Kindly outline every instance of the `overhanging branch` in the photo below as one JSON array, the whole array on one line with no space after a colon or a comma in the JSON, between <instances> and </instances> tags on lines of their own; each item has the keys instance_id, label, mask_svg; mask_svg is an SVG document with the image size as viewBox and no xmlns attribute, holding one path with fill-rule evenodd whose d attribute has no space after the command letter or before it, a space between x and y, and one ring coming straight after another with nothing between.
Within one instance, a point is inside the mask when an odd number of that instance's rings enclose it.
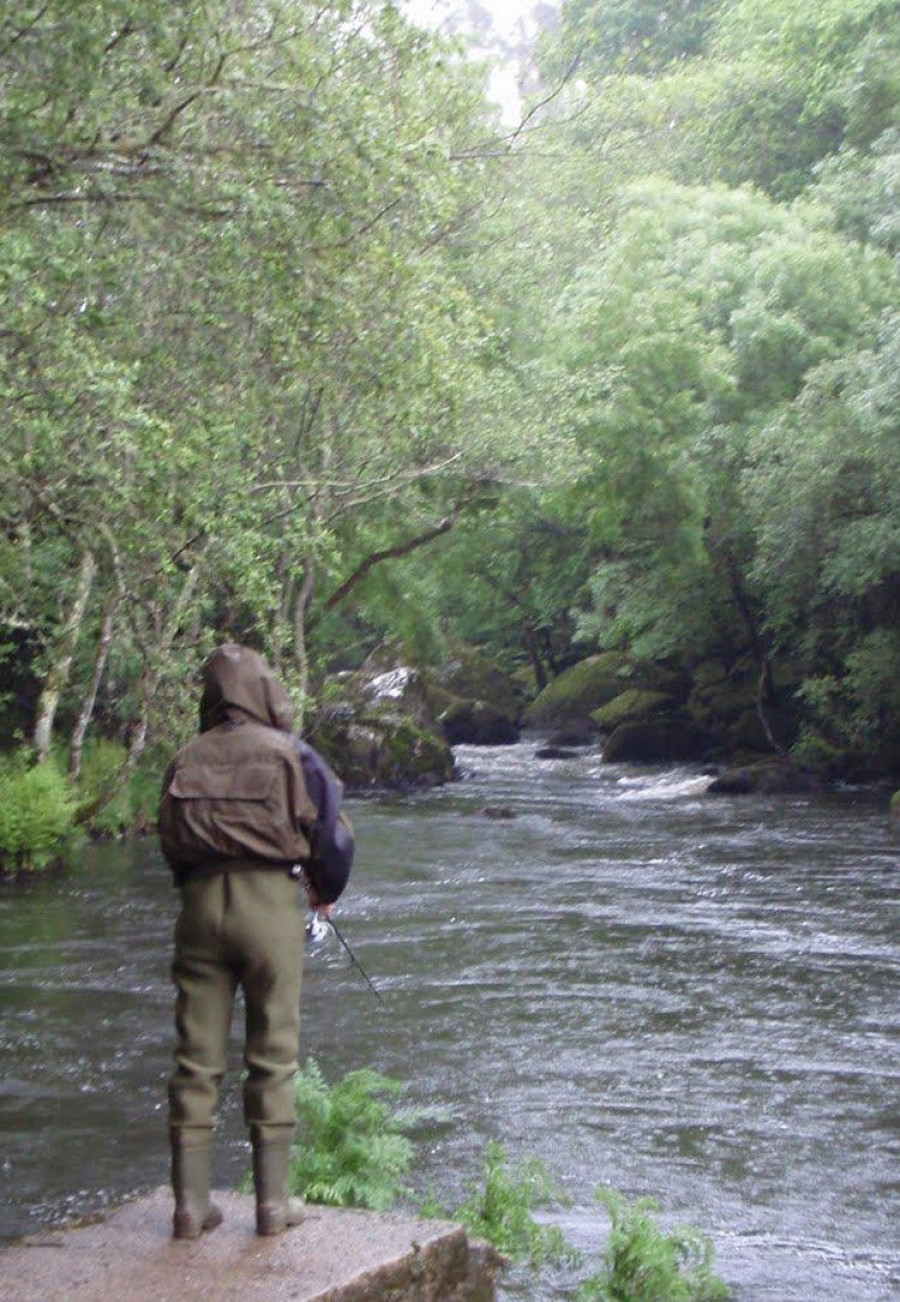
<instances>
[{"instance_id":1,"label":"overhanging branch","mask_svg":"<svg viewBox=\"0 0 900 1302\"><path fill-rule=\"evenodd\" d=\"M421 534L390 547L371 553L348 578L324 603L324 610L329 611L342 602L347 596L371 571L375 566L386 560L405 556L450 530L456 524L458 512Z\"/></svg>"}]
</instances>

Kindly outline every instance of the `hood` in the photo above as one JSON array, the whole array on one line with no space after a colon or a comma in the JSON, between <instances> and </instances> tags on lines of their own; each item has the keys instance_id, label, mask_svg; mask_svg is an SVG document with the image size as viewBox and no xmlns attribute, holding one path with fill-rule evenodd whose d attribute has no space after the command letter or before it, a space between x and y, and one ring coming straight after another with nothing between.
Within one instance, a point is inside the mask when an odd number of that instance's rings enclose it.
<instances>
[{"instance_id":1,"label":"hood","mask_svg":"<svg viewBox=\"0 0 900 1302\"><path fill-rule=\"evenodd\" d=\"M224 644L212 652L202 669L203 690L200 706L200 731L204 732L220 723L246 717L284 732L292 730L293 712L288 694L262 656L250 648L236 644Z\"/></svg>"}]
</instances>

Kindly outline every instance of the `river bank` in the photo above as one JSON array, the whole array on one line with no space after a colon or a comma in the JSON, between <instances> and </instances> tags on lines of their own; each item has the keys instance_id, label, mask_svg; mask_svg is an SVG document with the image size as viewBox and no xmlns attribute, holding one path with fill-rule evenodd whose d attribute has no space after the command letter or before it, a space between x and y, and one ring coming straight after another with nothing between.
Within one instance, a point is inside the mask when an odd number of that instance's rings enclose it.
<instances>
[{"instance_id":1,"label":"river bank","mask_svg":"<svg viewBox=\"0 0 900 1302\"><path fill-rule=\"evenodd\" d=\"M252 1198L227 1191L215 1193L226 1219L216 1232L187 1243L171 1240L171 1193L166 1187L132 1201L87 1225L58 1229L0 1249L0 1302L106 1302L134 1297L142 1302L365 1302L382 1302L388 1297L416 1298L416 1302L493 1302L499 1259L486 1245L470 1242L460 1227L441 1222L311 1206L302 1225L278 1238L262 1239L255 1235Z\"/></svg>"}]
</instances>

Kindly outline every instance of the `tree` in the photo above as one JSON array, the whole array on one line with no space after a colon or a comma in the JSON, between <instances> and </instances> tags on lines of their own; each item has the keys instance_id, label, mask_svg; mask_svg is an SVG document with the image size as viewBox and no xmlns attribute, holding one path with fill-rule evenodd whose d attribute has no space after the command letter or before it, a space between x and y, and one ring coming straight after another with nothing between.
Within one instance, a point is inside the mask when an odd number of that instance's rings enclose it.
<instances>
[{"instance_id":1,"label":"tree","mask_svg":"<svg viewBox=\"0 0 900 1302\"><path fill-rule=\"evenodd\" d=\"M582 629L606 644L631 643L640 654L734 654L748 647L763 658L769 653L766 591L754 566L756 514L749 518L741 492L742 476L753 454L755 433L792 408L813 370L873 339L876 314L889 303L894 284L890 261L829 232L826 215L810 207L789 212L753 194L645 183L622 193L611 243L572 285L557 307L554 347L571 377L575 429L585 464L575 491L596 548L604 557L591 578L593 600L582 616Z\"/></svg>"},{"instance_id":2,"label":"tree","mask_svg":"<svg viewBox=\"0 0 900 1302\"><path fill-rule=\"evenodd\" d=\"M868 755L900 750L897 726L900 672L900 524L897 400L900 322L895 312L885 315L873 344L812 369L796 402L755 433L744 479L744 499L758 539L753 571L766 594L766 622L778 644L801 657L810 670L806 693L819 726L832 741Z\"/></svg>"},{"instance_id":3,"label":"tree","mask_svg":"<svg viewBox=\"0 0 900 1302\"><path fill-rule=\"evenodd\" d=\"M111 0L89 15L57 0L5 19L0 33L5 127L0 142L7 177L3 398L13 414L7 446L3 619L26 630L42 654L31 663L43 686L39 751L47 751L61 704L71 722L97 694L97 666L115 666L120 711L133 718L132 736L144 738L167 693L214 627L261 640L277 661L293 659L307 688L309 613L364 565L436 527L501 455L499 439L479 420L471 395L485 389L484 340L491 327L455 273L447 245L486 197L482 163L464 153L467 140L486 131L481 86L447 46L409 26L391 6L348 4L326 10L289 2L259 8L228 3L139 15Z\"/></svg>"}]
</instances>

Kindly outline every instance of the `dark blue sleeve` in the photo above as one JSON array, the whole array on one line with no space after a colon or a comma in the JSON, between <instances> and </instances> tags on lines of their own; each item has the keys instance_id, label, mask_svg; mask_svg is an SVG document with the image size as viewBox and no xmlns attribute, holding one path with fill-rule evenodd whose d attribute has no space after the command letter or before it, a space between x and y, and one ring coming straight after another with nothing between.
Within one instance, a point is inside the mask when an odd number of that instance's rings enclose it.
<instances>
[{"instance_id":1,"label":"dark blue sleeve","mask_svg":"<svg viewBox=\"0 0 900 1302\"><path fill-rule=\"evenodd\" d=\"M322 903L333 903L343 891L349 878L355 850L355 843L348 824L339 818L343 796L342 784L319 753L308 743L296 736L295 743L300 758L307 790L318 814L311 835L312 854L307 869L312 885Z\"/></svg>"}]
</instances>

